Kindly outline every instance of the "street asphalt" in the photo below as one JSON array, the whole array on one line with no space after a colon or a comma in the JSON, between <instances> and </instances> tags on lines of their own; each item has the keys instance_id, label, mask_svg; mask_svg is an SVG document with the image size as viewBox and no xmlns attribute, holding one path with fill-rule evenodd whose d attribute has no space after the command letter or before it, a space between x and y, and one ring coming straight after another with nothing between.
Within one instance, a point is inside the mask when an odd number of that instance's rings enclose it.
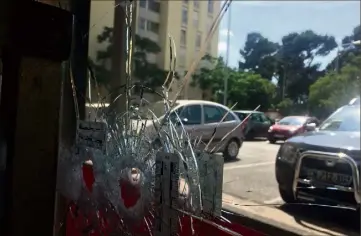
<instances>
[{"instance_id":1,"label":"street asphalt","mask_svg":"<svg viewBox=\"0 0 361 236\"><path fill-rule=\"evenodd\" d=\"M264 140L256 140L254 141L245 141L242 146L237 160L225 162L223 178L223 194L231 196L237 199L232 201L239 201L239 205L253 203L258 206L267 208L258 208L254 206L247 206L243 205L243 209L258 212L261 216L269 215L268 218L277 221L287 221L285 214L292 217L294 222L292 226L303 227L303 230L310 230L310 223L314 229L312 235L350 235L359 234L360 230L360 214L353 211L342 209L328 208L315 206L285 205L279 195L277 183L275 177L275 160L277 152L282 142L271 144ZM301 235L309 235L308 233Z\"/></svg>"},{"instance_id":2,"label":"street asphalt","mask_svg":"<svg viewBox=\"0 0 361 236\"><path fill-rule=\"evenodd\" d=\"M283 203L279 195L274 171L276 155L281 143L274 144L270 144L266 141L260 140L255 141L245 141L242 146L239 153L238 159L234 161L226 162L224 166L223 183L223 192L238 197L261 203L272 204Z\"/></svg>"}]
</instances>

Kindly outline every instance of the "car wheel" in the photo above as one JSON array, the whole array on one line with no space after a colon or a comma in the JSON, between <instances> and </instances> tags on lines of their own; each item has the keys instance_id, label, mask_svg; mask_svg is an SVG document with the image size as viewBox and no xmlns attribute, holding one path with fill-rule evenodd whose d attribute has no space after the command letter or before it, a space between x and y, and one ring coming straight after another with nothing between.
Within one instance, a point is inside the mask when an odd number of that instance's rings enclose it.
<instances>
[{"instance_id":1,"label":"car wheel","mask_svg":"<svg viewBox=\"0 0 361 236\"><path fill-rule=\"evenodd\" d=\"M249 130L246 134L245 136L246 140L253 140L255 138L255 134L254 130Z\"/></svg>"},{"instance_id":2,"label":"car wheel","mask_svg":"<svg viewBox=\"0 0 361 236\"><path fill-rule=\"evenodd\" d=\"M227 144L223 153L225 159L230 159L228 160L235 159L236 159L238 155L240 147L240 143L239 141L235 139L231 139Z\"/></svg>"},{"instance_id":3,"label":"car wheel","mask_svg":"<svg viewBox=\"0 0 361 236\"><path fill-rule=\"evenodd\" d=\"M269 143L274 144L275 144L277 140L273 138L268 138Z\"/></svg>"},{"instance_id":4,"label":"car wheel","mask_svg":"<svg viewBox=\"0 0 361 236\"><path fill-rule=\"evenodd\" d=\"M294 203L298 201L294 198L292 191L289 189L287 190L280 187L279 188L279 192L282 199L285 203Z\"/></svg>"}]
</instances>

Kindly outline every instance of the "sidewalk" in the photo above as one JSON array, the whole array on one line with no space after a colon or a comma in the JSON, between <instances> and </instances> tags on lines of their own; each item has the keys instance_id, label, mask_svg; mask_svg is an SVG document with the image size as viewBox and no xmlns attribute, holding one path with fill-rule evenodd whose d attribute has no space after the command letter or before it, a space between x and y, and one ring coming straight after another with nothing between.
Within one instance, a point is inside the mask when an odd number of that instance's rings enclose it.
<instances>
[{"instance_id":1,"label":"sidewalk","mask_svg":"<svg viewBox=\"0 0 361 236\"><path fill-rule=\"evenodd\" d=\"M351 232L341 232L345 230L336 228L332 225L326 228L311 224L297 219L291 215L275 207L267 206L262 206L256 203L238 198L236 198L230 195L223 193L223 209L227 211L241 215L240 217L240 221L245 222L245 225L253 228L261 229L260 231L264 232L272 236L280 236L278 235L286 236L290 235L299 236L311 235L313 236L317 235L338 236L343 235L350 236L359 235L359 233Z\"/></svg>"}]
</instances>

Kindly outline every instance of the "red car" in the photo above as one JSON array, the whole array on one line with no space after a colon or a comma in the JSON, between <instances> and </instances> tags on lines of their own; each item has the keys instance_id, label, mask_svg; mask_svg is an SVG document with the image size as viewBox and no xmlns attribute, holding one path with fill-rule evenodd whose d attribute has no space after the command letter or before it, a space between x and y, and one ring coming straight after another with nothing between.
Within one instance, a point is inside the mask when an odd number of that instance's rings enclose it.
<instances>
[{"instance_id":1,"label":"red car","mask_svg":"<svg viewBox=\"0 0 361 236\"><path fill-rule=\"evenodd\" d=\"M270 143L274 143L280 140L284 141L291 137L296 135L307 131L308 130L307 126L311 126L314 127L319 125L319 120L318 122L317 118L305 116L287 116L289 117L285 117L269 128L268 133L268 139Z\"/></svg>"}]
</instances>

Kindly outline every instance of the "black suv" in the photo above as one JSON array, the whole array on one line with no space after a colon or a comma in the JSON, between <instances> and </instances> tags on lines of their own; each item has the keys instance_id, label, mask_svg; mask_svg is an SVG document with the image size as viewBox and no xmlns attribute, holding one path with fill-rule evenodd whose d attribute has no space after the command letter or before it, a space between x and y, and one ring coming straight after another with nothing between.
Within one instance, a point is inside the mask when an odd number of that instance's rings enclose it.
<instances>
[{"instance_id":1,"label":"black suv","mask_svg":"<svg viewBox=\"0 0 361 236\"><path fill-rule=\"evenodd\" d=\"M320 126L313 131L298 135L287 140L279 149L276 159L276 177L279 187L279 191L282 198L286 203L303 202L312 202L333 205L341 205L355 209L358 209L361 201L360 184L360 164L361 160L360 143L360 105L355 105L351 104L340 108L327 118Z\"/></svg>"}]
</instances>

